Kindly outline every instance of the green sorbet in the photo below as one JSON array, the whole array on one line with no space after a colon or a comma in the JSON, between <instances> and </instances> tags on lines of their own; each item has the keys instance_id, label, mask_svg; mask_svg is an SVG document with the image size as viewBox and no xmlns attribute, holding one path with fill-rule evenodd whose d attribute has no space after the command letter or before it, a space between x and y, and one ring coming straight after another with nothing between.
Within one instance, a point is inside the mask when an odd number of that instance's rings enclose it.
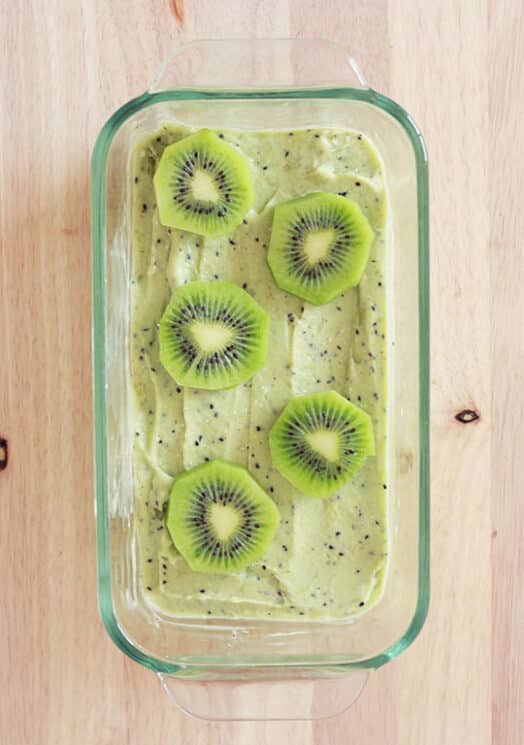
<instances>
[{"instance_id":1,"label":"green sorbet","mask_svg":"<svg viewBox=\"0 0 524 745\"><path fill-rule=\"evenodd\" d=\"M343 129L301 129L290 131L218 131L221 137L248 157L254 179L255 203L243 222L229 235L215 240L161 225L156 207L152 176L165 146L196 130L168 124L136 146L132 166L132 270L130 358L134 452L134 475L140 581L147 601L171 616L296 619L340 619L365 611L379 599L386 575L388 542L386 499L386 303L388 279L386 271L386 194L381 160L371 142L359 132ZM235 282L248 291L270 315L269 353L266 364L249 382L230 390L208 391L179 387L159 362L157 325L171 296L181 284L196 280ZM193 572L176 550L165 527L165 511L174 475L215 457L245 465L278 506L282 521L264 558L241 571L222 575ZM370 259L360 284L324 306L313 306L277 288L266 261L274 205L316 191L336 192L357 202L375 233ZM357 477L327 500L308 497L296 491L272 466L267 436L275 420L291 397L326 390L336 390L371 414L375 432L377 455L368 459Z\"/></svg>"}]
</instances>

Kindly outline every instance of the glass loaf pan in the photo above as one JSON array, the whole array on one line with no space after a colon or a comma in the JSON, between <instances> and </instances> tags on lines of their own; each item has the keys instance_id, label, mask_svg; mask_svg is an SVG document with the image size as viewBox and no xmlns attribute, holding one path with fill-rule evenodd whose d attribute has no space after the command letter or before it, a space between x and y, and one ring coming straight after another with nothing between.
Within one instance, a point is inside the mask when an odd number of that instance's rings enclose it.
<instances>
[{"instance_id":1,"label":"glass loaf pan","mask_svg":"<svg viewBox=\"0 0 524 745\"><path fill-rule=\"evenodd\" d=\"M357 65L344 48L323 40L199 40L179 47L162 66L150 90L117 110L101 131L94 150L92 169L93 315L96 503L99 605L102 619L112 639L125 654L158 674L166 690L183 709L199 717L217 719L306 719L333 715L347 708L360 692L370 671L397 657L417 636L425 620L429 599L429 479L428 392L429 362L428 225L427 159L422 136L407 113L391 100L370 89ZM388 387L388 477L390 564L383 597L368 613L347 621L208 620L176 619L153 612L143 599L137 577L128 380L129 287L131 251L130 218L130 157L137 140L155 131L166 120L197 126L268 129L316 126L347 127L367 134L382 155L389 200Z\"/></svg>"}]
</instances>

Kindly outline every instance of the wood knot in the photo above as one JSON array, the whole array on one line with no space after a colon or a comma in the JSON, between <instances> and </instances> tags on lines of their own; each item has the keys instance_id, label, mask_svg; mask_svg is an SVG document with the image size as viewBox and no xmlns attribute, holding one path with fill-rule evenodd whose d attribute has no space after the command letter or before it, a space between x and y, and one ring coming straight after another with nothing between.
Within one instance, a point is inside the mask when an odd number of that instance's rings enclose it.
<instances>
[{"instance_id":1,"label":"wood knot","mask_svg":"<svg viewBox=\"0 0 524 745\"><path fill-rule=\"evenodd\" d=\"M6 438L0 436L0 471L4 470L7 466L8 462L8 443Z\"/></svg>"},{"instance_id":2,"label":"wood knot","mask_svg":"<svg viewBox=\"0 0 524 745\"><path fill-rule=\"evenodd\" d=\"M477 411L470 409L464 409L455 415L455 419L463 424L467 424L476 421L480 419L480 415Z\"/></svg>"}]
</instances>

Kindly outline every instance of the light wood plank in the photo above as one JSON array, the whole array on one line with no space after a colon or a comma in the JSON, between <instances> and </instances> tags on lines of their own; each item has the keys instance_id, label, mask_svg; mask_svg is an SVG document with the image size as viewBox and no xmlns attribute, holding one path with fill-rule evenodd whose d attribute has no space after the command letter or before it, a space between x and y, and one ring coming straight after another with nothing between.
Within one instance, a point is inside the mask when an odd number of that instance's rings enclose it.
<instances>
[{"instance_id":1,"label":"light wood plank","mask_svg":"<svg viewBox=\"0 0 524 745\"><path fill-rule=\"evenodd\" d=\"M523 479L524 425L524 305L522 287L524 276L522 181L524 170L524 131L522 125L522 102L524 98L524 73L522 67L524 51L524 8L521 3L492 1L490 5L490 46L489 50L490 120L489 139L491 144L489 165L491 229L490 233L491 305L490 339L492 374L493 445L491 467L493 605L492 670L493 692L493 730L495 743L518 745L524 736L524 583L524 495Z\"/></svg>"}]
</instances>

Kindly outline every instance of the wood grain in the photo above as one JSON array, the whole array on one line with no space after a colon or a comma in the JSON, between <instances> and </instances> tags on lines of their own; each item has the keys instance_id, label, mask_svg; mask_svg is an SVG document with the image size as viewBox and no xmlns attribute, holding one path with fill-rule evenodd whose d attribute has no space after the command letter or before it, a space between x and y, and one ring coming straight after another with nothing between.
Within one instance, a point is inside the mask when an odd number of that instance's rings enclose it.
<instances>
[{"instance_id":1,"label":"wood grain","mask_svg":"<svg viewBox=\"0 0 524 745\"><path fill-rule=\"evenodd\" d=\"M506 1L502 3L493 2L490 11L489 86L490 144L489 173L496 176L490 180L490 208L491 220L490 243L491 309L490 347L492 372L492 451L491 468L492 516L492 567L494 592L492 599L493 634L492 639L493 728L495 743L516 742L517 733L524 737L524 685L523 672L524 650L524 509L523 505L524 399L524 306L522 298L522 282L524 278L524 253L522 249L522 232L524 225L520 204L524 166L524 134L520 104L524 99L524 75L522 69L524 54L524 6Z\"/></svg>"},{"instance_id":2,"label":"wood grain","mask_svg":"<svg viewBox=\"0 0 524 745\"><path fill-rule=\"evenodd\" d=\"M404 745L521 745L524 728L524 505L522 484L524 475L524 342L522 173L524 168L523 10L521 0L444 0L427 4L412 0L272 0L228 3L228 12L215 0L176 2L177 19L168 0L0 1L3 34L0 49L0 434L9 438L10 464L0 475L1 563L5 573L0 602L0 657L3 672L0 702L0 742L28 745L105 745L167 742L251 745L274 742L320 745L346 743ZM405 105L426 135L431 163L432 257L432 607L421 637L396 661L376 673L358 703L341 718L319 723L219 724L191 720L169 705L152 674L124 658L107 636L98 617L96 596L91 433L88 161L98 130L117 105L147 88L158 63L181 35L327 36L348 44L373 85ZM454 415L465 407L479 411L480 419L467 425L456 421Z\"/></svg>"}]
</instances>

